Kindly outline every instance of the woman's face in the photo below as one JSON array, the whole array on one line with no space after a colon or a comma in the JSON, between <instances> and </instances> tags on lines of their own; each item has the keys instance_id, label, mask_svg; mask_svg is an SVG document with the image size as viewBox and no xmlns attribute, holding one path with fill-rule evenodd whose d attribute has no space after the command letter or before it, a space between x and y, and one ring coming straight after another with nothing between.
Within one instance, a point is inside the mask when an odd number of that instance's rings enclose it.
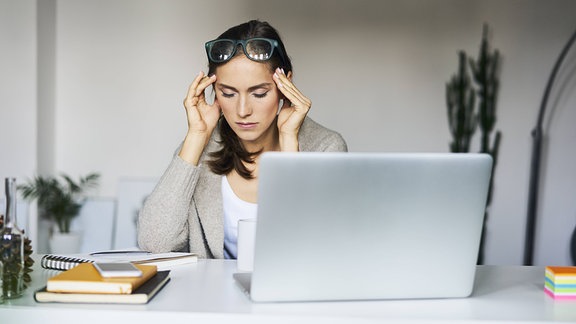
<instances>
[{"instance_id":1,"label":"woman's face","mask_svg":"<svg viewBox=\"0 0 576 324\"><path fill-rule=\"evenodd\" d=\"M216 93L216 98L224 116L231 127L245 145L254 146L273 145L276 124L275 119L277 115L280 94L273 79L273 74L266 63L255 62L242 55L238 55L225 64L218 67L216 71L217 78L214 86Z\"/></svg>"}]
</instances>

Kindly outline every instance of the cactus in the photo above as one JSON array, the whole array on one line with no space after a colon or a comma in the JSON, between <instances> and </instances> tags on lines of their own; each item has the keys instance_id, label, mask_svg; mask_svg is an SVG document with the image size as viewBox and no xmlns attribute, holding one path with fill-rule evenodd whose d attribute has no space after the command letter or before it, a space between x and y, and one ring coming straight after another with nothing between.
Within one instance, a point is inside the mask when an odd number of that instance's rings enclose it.
<instances>
[{"instance_id":1,"label":"cactus","mask_svg":"<svg viewBox=\"0 0 576 324\"><path fill-rule=\"evenodd\" d=\"M450 146L451 151L455 153L464 153L469 151L471 139L477 127L477 119L475 115L475 93L470 80L466 63L467 57L465 51L459 51L459 65L458 74L453 75L449 83L446 84L446 97L448 109L448 119L450 131L452 135L453 140Z\"/></svg>"},{"instance_id":2,"label":"cactus","mask_svg":"<svg viewBox=\"0 0 576 324\"><path fill-rule=\"evenodd\" d=\"M493 177L498 155L501 138L501 132L497 130L492 145L490 145L490 139L496 123L496 103L498 95L499 85L500 61L500 55L498 49L491 52L488 37L488 26L484 23L483 30L483 35L479 53L477 60L470 59L469 64L477 87L477 91L479 98L479 107L478 116L481 133L480 152L490 154L493 159L492 175L490 180L487 199L487 208L490 204L492 199L493 189ZM485 225L488 218L488 212L486 211L484 219L484 224L481 236L481 246L478 258L478 264L482 264L484 257Z\"/></svg>"},{"instance_id":3,"label":"cactus","mask_svg":"<svg viewBox=\"0 0 576 324\"><path fill-rule=\"evenodd\" d=\"M488 27L485 23L483 27L483 34L478 59L467 58L464 51L459 51L459 74L454 75L446 87L446 95L449 127L453 138L450 148L451 152L462 153L469 152L471 139L478 125L481 131L480 148L480 153L486 153L492 155L493 161L492 176L490 180L486 206L490 206L493 189L493 177L498 155L499 148L502 135L500 131L496 131L492 143L491 138L496 122L496 104L499 90L500 54L498 50L491 52L488 37ZM480 248L478 258L478 264L483 264L486 221L489 215L486 211L481 236ZM475 87L471 84L466 67L467 63L470 67L474 82ZM476 113L476 95L479 99L478 108Z\"/></svg>"},{"instance_id":4,"label":"cactus","mask_svg":"<svg viewBox=\"0 0 576 324\"><path fill-rule=\"evenodd\" d=\"M490 51L488 36L488 27L485 23L483 27L483 36L477 61L470 59L469 62L473 77L478 88L479 106L478 116L481 133L480 152L490 154L493 159L494 165L496 165L501 137L501 131L496 131L492 144L490 144L490 139L496 123L496 105L499 87L500 60L500 54L498 50ZM492 182L491 180L488 198L488 205L490 204L492 193Z\"/></svg>"}]
</instances>

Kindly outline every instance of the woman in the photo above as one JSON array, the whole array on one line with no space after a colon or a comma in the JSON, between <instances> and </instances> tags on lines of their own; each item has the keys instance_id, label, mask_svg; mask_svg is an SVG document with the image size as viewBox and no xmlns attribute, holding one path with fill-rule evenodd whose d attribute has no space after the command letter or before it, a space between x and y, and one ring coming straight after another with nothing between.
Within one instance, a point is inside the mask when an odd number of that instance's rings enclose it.
<instances>
[{"instance_id":1,"label":"woman","mask_svg":"<svg viewBox=\"0 0 576 324\"><path fill-rule=\"evenodd\" d=\"M265 151L347 151L346 143L340 135L319 125L306 116L311 106L311 101L292 84L292 65L277 31L267 23L259 21L251 21L231 28L214 40L206 43L209 66L208 74L199 73L190 86L184 102L188 121L188 131L184 140L170 164L151 195L147 198L139 216L138 227L138 237L140 248L154 252L185 251L196 253L203 258L236 258L237 223L239 219L256 217L258 176L260 156ZM206 101L205 90L212 86L216 96L211 104Z\"/></svg>"}]
</instances>

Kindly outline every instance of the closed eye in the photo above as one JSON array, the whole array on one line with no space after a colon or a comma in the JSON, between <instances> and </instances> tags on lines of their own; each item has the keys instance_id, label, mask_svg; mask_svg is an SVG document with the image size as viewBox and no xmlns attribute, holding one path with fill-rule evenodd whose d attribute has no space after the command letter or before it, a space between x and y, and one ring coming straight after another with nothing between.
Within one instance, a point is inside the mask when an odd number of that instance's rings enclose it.
<instances>
[{"instance_id":1,"label":"closed eye","mask_svg":"<svg viewBox=\"0 0 576 324\"><path fill-rule=\"evenodd\" d=\"M266 97L269 91L267 91L263 93L254 93L253 95L257 98L262 98Z\"/></svg>"}]
</instances>

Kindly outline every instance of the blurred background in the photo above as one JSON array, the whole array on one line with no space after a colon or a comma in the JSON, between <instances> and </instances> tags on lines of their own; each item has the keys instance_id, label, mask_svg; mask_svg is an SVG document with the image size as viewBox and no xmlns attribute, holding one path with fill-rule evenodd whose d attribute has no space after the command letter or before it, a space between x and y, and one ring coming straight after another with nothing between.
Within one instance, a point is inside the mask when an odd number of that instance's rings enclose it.
<instances>
[{"instance_id":1,"label":"blurred background","mask_svg":"<svg viewBox=\"0 0 576 324\"><path fill-rule=\"evenodd\" d=\"M522 264L531 150L531 137L544 89L557 56L576 27L576 0L314 0L277 1L273 0L0 0L0 178L15 176L22 182L34 175L64 172L75 176L94 171L102 175L100 188L93 201L117 203L120 196L146 192L162 173L186 132L186 118L182 104L188 85L200 70L206 71L207 64L203 44L232 26L253 19L266 20L278 29L294 63L294 84L314 102L309 116L324 125L342 133L352 152L448 152L451 136L448 130L445 85L458 68L458 50L463 50L475 58L479 52L483 24L490 26L490 44L502 54L501 78L496 127L503 134L494 181L494 193L487 226L485 263L492 264ZM535 264L570 264L569 241L576 224L576 50L572 50L560 70L549 101L535 248ZM39 235L32 207L26 226L30 235ZM477 134L471 151L479 150ZM137 208L141 196L131 198Z\"/></svg>"}]
</instances>

